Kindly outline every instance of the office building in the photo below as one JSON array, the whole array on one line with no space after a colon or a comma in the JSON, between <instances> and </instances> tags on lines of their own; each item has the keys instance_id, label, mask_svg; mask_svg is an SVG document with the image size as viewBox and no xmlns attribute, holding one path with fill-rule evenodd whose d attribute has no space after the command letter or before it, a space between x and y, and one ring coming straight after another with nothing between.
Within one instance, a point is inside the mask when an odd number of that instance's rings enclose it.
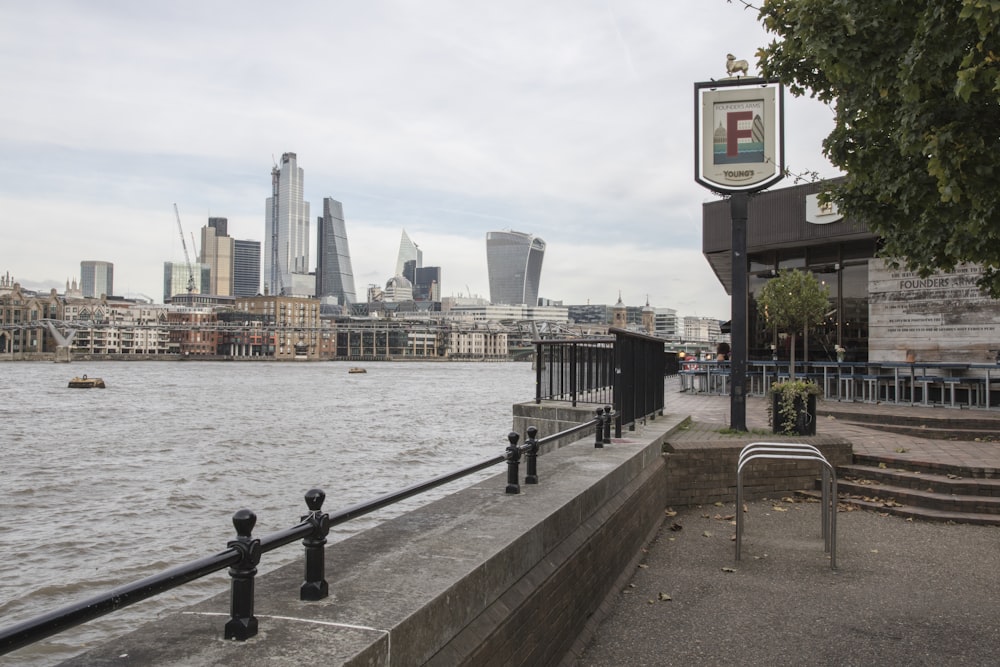
<instances>
[{"instance_id":1,"label":"office building","mask_svg":"<svg viewBox=\"0 0 1000 667\"><path fill-rule=\"evenodd\" d=\"M297 164L296 153L283 153L280 166L275 165L272 171L272 196L266 199L266 214L264 260L264 281L267 292L272 295L307 295L301 292L313 292L314 282L309 275L309 256L310 222L309 203L304 201L304 172Z\"/></svg>"},{"instance_id":2,"label":"office building","mask_svg":"<svg viewBox=\"0 0 1000 667\"><path fill-rule=\"evenodd\" d=\"M164 303L171 303L173 295L188 294L189 279L193 277L193 290L189 293L204 294L210 294L211 270L207 264L188 265L184 262L175 262L169 261L164 263L163 298Z\"/></svg>"},{"instance_id":3,"label":"office building","mask_svg":"<svg viewBox=\"0 0 1000 667\"><path fill-rule=\"evenodd\" d=\"M413 289L413 300L418 301L441 302L440 288L441 280L441 267L416 267L416 260L408 260L404 265L402 276L412 283Z\"/></svg>"},{"instance_id":4,"label":"office building","mask_svg":"<svg viewBox=\"0 0 1000 667\"><path fill-rule=\"evenodd\" d=\"M113 263L104 261L81 261L81 289L84 297L91 298L99 298L102 294L108 296L113 295Z\"/></svg>"},{"instance_id":5,"label":"office building","mask_svg":"<svg viewBox=\"0 0 1000 667\"><path fill-rule=\"evenodd\" d=\"M323 201L323 216L317 219L317 243L316 296L320 298L329 297L342 306L346 306L357 301L353 273L342 204L327 196Z\"/></svg>"},{"instance_id":6,"label":"office building","mask_svg":"<svg viewBox=\"0 0 1000 667\"><path fill-rule=\"evenodd\" d=\"M546 244L543 240L533 235L514 231L488 232L486 241L488 274L491 302L495 304L537 306L541 271Z\"/></svg>"},{"instance_id":7,"label":"office building","mask_svg":"<svg viewBox=\"0 0 1000 667\"><path fill-rule=\"evenodd\" d=\"M261 266L261 245L259 241L234 239L233 268L233 296L242 297L250 297L260 294Z\"/></svg>"},{"instance_id":8,"label":"office building","mask_svg":"<svg viewBox=\"0 0 1000 667\"><path fill-rule=\"evenodd\" d=\"M201 239L200 262L210 267L210 281L208 294L224 296L232 296L234 245L234 240L227 235L227 218L212 217L208 219L208 223L201 231Z\"/></svg>"},{"instance_id":9,"label":"office building","mask_svg":"<svg viewBox=\"0 0 1000 667\"><path fill-rule=\"evenodd\" d=\"M404 229L402 232L397 261L395 275L403 276L406 262L411 260L415 262L415 267L419 268L422 267L422 252L416 244L411 241Z\"/></svg>"}]
</instances>

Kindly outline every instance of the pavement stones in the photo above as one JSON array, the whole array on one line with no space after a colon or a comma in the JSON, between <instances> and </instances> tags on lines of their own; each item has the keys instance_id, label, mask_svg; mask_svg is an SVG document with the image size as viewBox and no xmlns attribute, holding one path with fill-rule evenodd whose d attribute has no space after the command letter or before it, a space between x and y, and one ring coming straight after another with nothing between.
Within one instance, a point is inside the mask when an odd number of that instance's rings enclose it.
<instances>
[{"instance_id":1,"label":"pavement stones","mask_svg":"<svg viewBox=\"0 0 1000 667\"><path fill-rule=\"evenodd\" d=\"M838 513L837 570L831 570L820 532L820 505L787 497L748 502L741 562L735 562L735 507L733 503L682 508L664 513L664 523L646 548L630 580L605 606L610 610L575 663L577 667L693 665L1000 665L1000 527L926 523L859 510ZM914 457L954 456L1000 468L1000 444L926 441L820 420L818 431L850 438L857 452L904 450ZM675 394L668 383L667 412L686 411L697 421L728 422L729 397ZM766 410L748 400L748 428L766 428Z\"/></svg>"}]
</instances>

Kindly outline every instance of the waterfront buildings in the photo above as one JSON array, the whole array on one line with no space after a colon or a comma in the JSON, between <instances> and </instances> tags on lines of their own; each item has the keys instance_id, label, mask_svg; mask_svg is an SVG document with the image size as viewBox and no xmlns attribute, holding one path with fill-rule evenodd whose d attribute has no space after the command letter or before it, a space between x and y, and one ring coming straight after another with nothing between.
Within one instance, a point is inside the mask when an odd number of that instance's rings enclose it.
<instances>
[{"instance_id":1,"label":"waterfront buildings","mask_svg":"<svg viewBox=\"0 0 1000 667\"><path fill-rule=\"evenodd\" d=\"M323 201L323 216L317 219L317 241L316 296L322 299L328 297L335 300L337 304L346 307L357 301L353 273L342 203L326 196Z\"/></svg>"},{"instance_id":2,"label":"waterfront buildings","mask_svg":"<svg viewBox=\"0 0 1000 667\"><path fill-rule=\"evenodd\" d=\"M488 276L491 302L495 305L516 305L537 306L538 300L540 277L546 244L543 240L533 235L514 231L488 231L486 242Z\"/></svg>"},{"instance_id":3,"label":"waterfront buildings","mask_svg":"<svg viewBox=\"0 0 1000 667\"><path fill-rule=\"evenodd\" d=\"M261 245L259 241L234 239L233 270L233 296L239 297L246 296L254 296L260 294L261 266Z\"/></svg>"},{"instance_id":4,"label":"waterfront buildings","mask_svg":"<svg viewBox=\"0 0 1000 667\"><path fill-rule=\"evenodd\" d=\"M233 281L234 239L228 236L227 230L228 222L227 218L217 217L209 217L207 225L201 229L201 239L200 262L209 267L210 275L208 293L215 295L226 296L233 296Z\"/></svg>"},{"instance_id":5,"label":"waterfront buildings","mask_svg":"<svg viewBox=\"0 0 1000 667\"><path fill-rule=\"evenodd\" d=\"M310 220L309 203L304 200L304 170L297 165L297 154L288 152L282 155L281 166L275 165L272 171L272 196L266 199L265 214L264 280L266 293L276 295L311 296L315 290L315 279L310 275L309 260Z\"/></svg>"},{"instance_id":6,"label":"waterfront buildings","mask_svg":"<svg viewBox=\"0 0 1000 667\"><path fill-rule=\"evenodd\" d=\"M80 262L81 275L81 289L84 297L96 298L102 295L113 296L113 264L110 262L89 260Z\"/></svg>"}]
</instances>

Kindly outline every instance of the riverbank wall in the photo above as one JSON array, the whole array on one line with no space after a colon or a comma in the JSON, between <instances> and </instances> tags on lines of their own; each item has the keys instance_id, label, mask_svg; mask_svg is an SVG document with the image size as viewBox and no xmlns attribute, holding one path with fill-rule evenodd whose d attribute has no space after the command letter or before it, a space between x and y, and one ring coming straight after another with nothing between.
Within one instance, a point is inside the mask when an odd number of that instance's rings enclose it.
<instances>
[{"instance_id":1,"label":"riverbank wall","mask_svg":"<svg viewBox=\"0 0 1000 667\"><path fill-rule=\"evenodd\" d=\"M68 661L64 665L158 664L325 665L524 665L559 664L588 631L588 624L611 591L624 580L647 540L662 521L666 490L663 440L681 421L677 418L662 417L644 424L599 449L590 433L568 445L545 453L538 460L539 485L521 485L521 494L506 494L506 471L326 548L326 570L330 596L318 602L299 602L298 591L303 578L303 564L287 565L257 578L255 612L259 622L259 634L244 642L223 640L223 628L229 616L229 593L222 593L180 613L171 614ZM550 417L543 406L536 407L536 421ZM522 418L530 419L531 408L522 407Z\"/></svg>"}]
</instances>

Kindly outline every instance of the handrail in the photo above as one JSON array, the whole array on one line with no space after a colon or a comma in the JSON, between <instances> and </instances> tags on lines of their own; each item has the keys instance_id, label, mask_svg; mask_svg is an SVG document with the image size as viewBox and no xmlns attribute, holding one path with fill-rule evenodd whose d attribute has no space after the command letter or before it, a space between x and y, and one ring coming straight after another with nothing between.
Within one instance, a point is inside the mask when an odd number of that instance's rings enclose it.
<instances>
[{"instance_id":1,"label":"handrail","mask_svg":"<svg viewBox=\"0 0 1000 667\"><path fill-rule=\"evenodd\" d=\"M538 484L535 462L540 446L590 428L595 428L595 449L610 442L610 426L615 416L610 406L597 409L593 419L537 440L537 427L528 427L525 445L517 446L518 433L508 434L510 444L506 452L330 513L321 511L326 495L321 489L311 489L304 495L309 511L296 526L274 532L259 539L250 536L257 517L251 510L241 509L232 516L237 538L229 542L225 550L166 570L162 572L0 629L0 655L6 654L66 630L175 588L228 567L231 578L231 616L225 627L225 639L245 640L257 634L257 620L253 613L254 578L261 555L301 539L305 548L305 580L300 589L300 600L318 601L328 596L328 585L325 579L323 548L330 528L503 462L508 461L508 493L519 493L517 464L522 452L527 454L529 464L525 484ZM511 491L511 477L517 489Z\"/></svg>"}]
</instances>

